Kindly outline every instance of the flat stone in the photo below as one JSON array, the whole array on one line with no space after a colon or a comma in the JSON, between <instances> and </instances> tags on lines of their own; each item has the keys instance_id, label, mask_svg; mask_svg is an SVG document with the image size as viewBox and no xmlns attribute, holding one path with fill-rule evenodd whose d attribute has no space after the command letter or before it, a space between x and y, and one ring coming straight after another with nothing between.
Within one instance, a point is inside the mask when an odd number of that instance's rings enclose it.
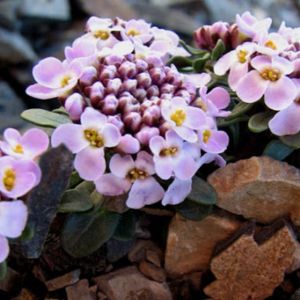
<instances>
[{"instance_id":1,"label":"flat stone","mask_svg":"<svg viewBox=\"0 0 300 300\"><path fill-rule=\"evenodd\" d=\"M96 300L96 290L95 292L90 290L89 286L89 283L87 279L83 279L76 283L75 285L69 286L66 288L67 298L69 300Z\"/></svg>"},{"instance_id":2,"label":"flat stone","mask_svg":"<svg viewBox=\"0 0 300 300\"><path fill-rule=\"evenodd\" d=\"M142 261L139 265L139 270L148 278L158 282L165 282L166 280L166 274L165 270L159 267L158 267L151 263L144 261Z\"/></svg>"},{"instance_id":3,"label":"flat stone","mask_svg":"<svg viewBox=\"0 0 300 300\"><path fill-rule=\"evenodd\" d=\"M187 220L178 214L173 218L169 226L169 231L167 241L167 247L165 257L165 268L168 274L172 277L178 277L188 273L207 270L216 245L221 241L228 238L231 234L239 228L240 222L228 214L217 213L210 215L200 221Z\"/></svg>"},{"instance_id":4,"label":"flat stone","mask_svg":"<svg viewBox=\"0 0 300 300\"><path fill-rule=\"evenodd\" d=\"M300 225L300 170L283 162L278 161L267 157L251 157L253 158L237 161L239 162L228 164L226 167L219 169L209 176L208 181L215 189L218 195L217 206L235 214L243 215L246 218L253 218L262 223L269 223L282 216L288 215L296 225Z\"/></svg>"},{"instance_id":5,"label":"flat stone","mask_svg":"<svg viewBox=\"0 0 300 300\"><path fill-rule=\"evenodd\" d=\"M141 261L145 260L147 256L147 252L150 251L154 252L157 257L156 260L158 259L161 263L163 254L161 250L153 241L149 240L144 240L140 239L139 241L138 239L130 250L128 254L128 258L130 262L135 263L141 262Z\"/></svg>"},{"instance_id":6,"label":"flat stone","mask_svg":"<svg viewBox=\"0 0 300 300\"><path fill-rule=\"evenodd\" d=\"M73 271L56 278L46 281L45 284L49 292L50 291L55 291L57 290L76 283L79 281L80 271L79 269Z\"/></svg>"},{"instance_id":7,"label":"flat stone","mask_svg":"<svg viewBox=\"0 0 300 300\"><path fill-rule=\"evenodd\" d=\"M295 236L291 229L284 222L280 221L260 231L254 236L255 225L251 225L245 232L238 236L222 251L212 259L211 266L211 270L217 279L203 290L207 295L214 299L223 300L242 300L253 299L262 300L272 295L274 290L284 279L284 274L290 267L293 262L293 257L296 245Z\"/></svg>"},{"instance_id":8,"label":"flat stone","mask_svg":"<svg viewBox=\"0 0 300 300\"><path fill-rule=\"evenodd\" d=\"M163 283L159 283L148 279L138 271L138 269L134 266L132 266L104 275L98 277L94 279L97 284L99 289L111 300L127 300L131 299L144 300L172 300L172 296L170 291L167 285Z\"/></svg>"},{"instance_id":9,"label":"flat stone","mask_svg":"<svg viewBox=\"0 0 300 300\"><path fill-rule=\"evenodd\" d=\"M37 57L31 46L28 41L17 32L13 32L0 28L0 63L7 64L15 64L36 61Z\"/></svg>"},{"instance_id":10,"label":"flat stone","mask_svg":"<svg viewBox=\"0 0 300 300\"><path fill-rule=\"evenodd\" d=\"M61 20L65 21L70 19L70 6L68 0L50 0L52 1L46 0L23 0L20 9L20 14L23 16L33 18L50 19L57 20Z\"/></svg>"}]
</instances>

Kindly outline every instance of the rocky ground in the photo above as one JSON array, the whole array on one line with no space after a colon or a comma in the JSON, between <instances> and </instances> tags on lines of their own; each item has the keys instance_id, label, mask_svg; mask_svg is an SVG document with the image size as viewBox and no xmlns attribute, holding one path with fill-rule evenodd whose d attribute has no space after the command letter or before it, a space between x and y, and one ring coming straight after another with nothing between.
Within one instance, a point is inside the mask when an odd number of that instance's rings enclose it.
<instances>
[{"instance_id":1,"label":"rocky ground","mask_svg":"<svg viewBox=\"0 0 300 300\"><path fill-rule=\"evenodd\" d=\"M145 208L134 232L134 239L121 241L116 239L111 240L94 254L86 258L76 259L70 257L61 249L59 232L64 216L58 216L52 225L51 231L41 258L33 260L25 260L16 249L9 261L8 275L0 284L0 299L36 300L40 299L97 300L125 300L218 299L222 300L263 299L300 299L300 249L298 240L300 231L300 171L288 164L266 158L253 157L239 161L213 173L208 180L218 193L218 203L212 214L200 221L189 220L166 210ZM250 9L258 16L272 16L276 27L284 18L290 26L299 26L300 12L300 0L256 1L225 0L217 2L213 0L69 0L1 0L0 5L0 130L9 127L23 128L29 126L18 117L21 111L29 107L53 108L58 104L54 101L41 101L30 99L23 91L32 82L31 69L38 59L48 56L62 57L63 49L82 33L86 19L91 15L107 17L143 18L157 25L174 30L186 40L190 40L193 30L202 24L219 20L232 21L235 14ZM124 203L118 203L116 209L121 211ZM257 153L248 148L244 153ZM300 166L298 159L294 165Z\"/></svg>"}]
</instances>

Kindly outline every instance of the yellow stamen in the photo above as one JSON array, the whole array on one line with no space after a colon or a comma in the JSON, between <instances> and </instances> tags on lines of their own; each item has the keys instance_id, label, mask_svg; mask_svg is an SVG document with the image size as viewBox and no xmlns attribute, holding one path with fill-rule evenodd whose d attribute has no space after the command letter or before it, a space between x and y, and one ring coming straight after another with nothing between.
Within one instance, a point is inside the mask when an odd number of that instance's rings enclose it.
<instances>
[{"instance_id":1,"label":"yellow stamen","mask_svg":"<svg viewBox=\"0 0 300 300\"><path fill-rule=\"evenodd\" d=\"M138 30L131 28L133 29L129 29L127 32L128 35L134 37L141 34L140 33Z\"/></svg>"},{"instance_id":2,"label":"yellow stamen","mask_svg":"<svg viewBox=\"0 0 300 300\"><path fill-rule=\"evenodd\" d=\"M248 51L241 49L243 50L239 50L237 54L238 59L240 63L246 63L247 59L247 57Z\"/></svg>"},{"instance_id":3,"label":"yellow stamen","mask_svg":"<svg viewBox=\"0 0 300 300\"><path fill-rule=\"evenodd\" d=\"M134 181L138 179L141 179L142 180L149 176L147 172L143 170L136 168L134 168L130 170L127 174L126 178L127 178L131 181L133 182Z\"/></svg>"},{"instance_id":4,"label":"yellow stamen","mask_svg":"<svg viewBox=\"0 0 300 300\"><path fill-rule=\"evenodd\" d=\"M268 80L274 82L280 79L281 75L281 73L278 69L272 68L265 68L260 74L260 75L264 80Z\"/></svg>"},{"instance_id":5,"label":"yellow stamen","mask_svg":"<svg viewBox=\"0 0 300 300\"><path fill-rule=\"evenodd\" d=\"M171 115L170 119L174 122L175 122L176 126L181 126L184 122L186 118L186 114L183 109L179 109L177 110Z\"/></svg>"},{"instance_id":6,"label":"yellow stamen","mask_svg":"<svg viewBox=\"0 0 300 300\"><path fill-rule=\"evenodd\" d=\"M212 134L211 131L206 129L206 130L203 131L203 142L206 143L208 142Z\"/></svg>"},{"instance_id":7,"label":"yellow stamen","mask_svg":"<svg viewBox=\"0 0 300 300\"><path fill-rule=\"evenodd\" d=\"M97 130L93 129L85 129L84 131L84 135L85 139L89 142L91 146L98 148L100 148L104 146L104 141L103 136L100 135Z\"/></svg>"},{"instance_id":8,"label":"yellow stamen","mask_svg":"<svg viewBox=\"0 0 300 300\"><path fill-rule=\"evenodd\" d=\"M71 77L68 75L67 75L62 78L60 83L61 87L62 88L63 88L68 85L70 80L71 80Z\"/></svg>"},{"instance_id":9,"label":"yellow stamen","mask_svg":"<svg viewBox=\"0 0 300 300\"><path fill-rule=\"evenodd\" d=\"M265 42L264 46L270 48L274 50L277 50L277 46L276 45L272 40L269 40Z\"/></svg>"},{"instance_id":10,"label":"yellow stamen","mask_svg":"<svg viewBox=\"0 0 300 300\"><path fill-rule=\"evenodd\" d=\"M15 184L16 176L15 171L12 169L7 169L4 173L3 179L3 183L6 189L6 190L10 191L14 188Z\"/></svg>"},{"instance_id":11,"label":"yellow stamen","mask_svg":"<svg viewBox=\"0 0 300 300\"><path fill-rule=\"evenodd\" d=\"M13 150L15 153L22 154L24 153L24 150L22 146L23 145L17 144L14 148Z\"/></svg>"},{"instance_id":12,"label":"yellow stamen","mask_svg":"<svg viewBox=\"0 0 300 300\"><path fill-rule=\"evenodd\" d=\"M99 31L96 31L95 30L94 35L96 38L100 38L102 40L106 40L110 37L110 33L106 30L97 30Z\"/></svg>"},{"instance_id":13,"label":"yellow stamen","mask_svg":"<svg viewBox=\"0 0 300 300\"><path fill-rule=\"evenodd\" d=\"M159 155L163 157L170 156L174 156L177 152L178 151L177 147L172 147L168 148L165 148L161 150Z\"/></svg>"}]
</instances>

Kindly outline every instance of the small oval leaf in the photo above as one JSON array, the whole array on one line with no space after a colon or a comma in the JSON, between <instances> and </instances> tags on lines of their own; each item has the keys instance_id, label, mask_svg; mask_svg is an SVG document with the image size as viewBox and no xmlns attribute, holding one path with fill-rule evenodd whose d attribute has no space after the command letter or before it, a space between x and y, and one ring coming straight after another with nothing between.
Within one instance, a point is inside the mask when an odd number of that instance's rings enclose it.
<instances>
[{"instance_id":1,"label":"small oval leaf","mask_svg":"<svg viewBox=\"0 0 300 300\"><path fill-rule=\"evenodd\" d=\"M5 260L4 262L0 263L0 280L3 280L5 277L7 273L7 264Z\"/></svg>"},{"instance_id":2,"label":"small oval leaf","mask_svg":"<svg viewBox=\"0 0 300 300\"><path fill-rule=\"evenodd\" d=\"M21 117L27 121L40 126L49 127L55 128L60 125L71 122L69 118L65 115L60 113L57 113L40 109L35 108L33 109L29 109L22 112Z\"/></svg>"},{"instance_id":3,"label":"small oval leaf","mask_svg":"<svg viewBox=\"0 0 300 300\"><path fill-rule=\"evenodd\" d=\"M236 104L231 112L231 114L226 118L229 120L234 119L242 115L251 109L254 105L253 103L238 102L240 103Z\"/></svg>"},{"instance_id":4,"label":"small oval leaf","mask_svg":"<svg viewBox=\"0 0 300 300\"><path fill-rule=\"evenodd\" d=\"M268 129L268 124L271 118L273 117L274 113L272 112L263 112L255 114L249 119L248 125L248 128L253 132L258 133L262 132Z\"/></svg>"},{"instance_id":5,"label":"small oval leaf","mask_svg":"<svg viewBox=\"0 0 300 300\"><path fill-rule=\"evenodd\" d=\"M280 161L283 160L291 154L295 149L288 146L279 140L272 140L272 141L268 143L268 144L264 150L263 154Z\"/></svg>"},{"instance_id":6,"label":"small oval leaf","mask_svg":"<svg viewBox=\"0 0 300 300\"><path fill-rule=\"evenodd\" d=\"M79 190L74 189L72 190L67 190L64 194L62 198L60 203L59 210L57 210L61 213L82 212L86 211L92 208L93 206L92 202L91 201L89 193Z\"/></svg>"},{"instance_id":7,"label":"small oval leaf","mask_svg":"<svg viewBox=\"0 0 300 300\"><path fill-rule=\"evenodd\" d=\"M181 68L185 67L192 66L192 60L186 57L179 56L175 56L173 57L169 60L167 64L170 65L174 64L177 68Z\"/></svg>"},{"instance_id":8,"label":"small oval leaf","mask_svg":"<svg viewBox=\"0 0 300 300\"><path fill-rule=\"evenodd\" d=\"M205 54L193 61L193 65L194 71L198 72L202 72L204 67L206 63L209 59L210 58L210 54L209 53L205 53Z\"/></svg>"},{"instance_id":9,"label":"small oval leaf","mask_svg":"<svg viewBox=\"0 0 300 300\"><path fill-rule=\"evenodd\" d=\"M122 214L120 220L113 237L117 240L122 241L126 241L131 240L134 238L135 234L137 218L135 211L131 210L128 211Z\"/></svg>"},{"instance_id":10,"label":"small oval leaf","mask_svg":"<svg viewBox=\"0 0 300 300\"><path fill-rule=\"evenodd\" d=\"M295 149L300 149L300 132L294 135L289 135L280 137L280 140L286 145Z\"/></svg>"},{"instance_id":11,"label":"small oval leaf","mask_svg":"<svg viewBox=\"0 0 300 300\"><path fill-rule=\"evenodd\" d=\"M71 214L66 220L62 233L62 246L67 253L74 257L83 257L92 253L98 249L112 237L118 224L120 218L119 214L102 210L96 209L91 212Z\"/></svg>"},{"instance_id":12,"label":"small oval leaf","mask_svg":"<svg viewBox=\"0 0 300 300\"><path fill-rule=\"evenodd\" d=\"M192 190L190 194L189 194L187 198L191 201L199 204L208 205L212 205L216 203L217 201L217 195L214 189L209 183L202 179L196 176L194 176L192 182Z\"/></svg>"},{"instance_id":13,"label":"small oval leaf","mask_svg":"<svg viewBox=\"0 0 300 300\"><path fill-rule=\"evenodd\" d=\"M211 59L214 61L218 60L222 55L225 52L226 48L224 43L222 39L219 39L217 42L217 43L213 50L212 49Z\"/></svg>"},{"instance_id":14,"label":"small oval leaf","mask_svg":"<svg viewBox=\"0 0 300 300\"><path fill-rule=\"evenodd\" d=\"M195 202L187 200L184 201L184 202L180 204L175 206L176 211L180 213L181 215L187 219L198 221L202 220L204 218L211 213L213 209L213 205L204 205L198 204Z\"/></svg>"}]
</instances>

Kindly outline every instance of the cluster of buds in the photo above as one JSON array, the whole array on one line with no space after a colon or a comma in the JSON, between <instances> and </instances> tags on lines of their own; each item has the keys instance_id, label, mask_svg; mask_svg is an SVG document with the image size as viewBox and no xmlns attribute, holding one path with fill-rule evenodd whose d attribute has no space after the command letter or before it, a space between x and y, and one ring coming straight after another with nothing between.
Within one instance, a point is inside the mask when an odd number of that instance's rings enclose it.
<instances>
[{"instance_id":1,"label":"cluster of buds","mask_svg":"<svg viewBox=\"0 0 300 300\"><path fill-rule=\"evenodd\" d=\"M214 161L223 166L224 160L218 155L226 150L229 141L226 133L217 129L216 118L230 114L225 110L231 100L228 93L225 89L218 87L208 92L206 85L211 80L208 74L183 75L173 66L167 66L166 61L170 56L183 51L178 45L178 36L172 32L153 27L141 20L128 21L91 18L87 23L87 33L75 41L72 46L65 49L66 59L62 62L52 57L42 60L33 70L33 75L37 83L27 89L28 94L40 99L59 97L74 123L60 125L52 134L52 146L56 147L63 142L75 155L74 166L82 179L94 182L100 194L114 196L128 193L127 206L131 208L138 208L161 201L163 205L181 203L190 192L192 178L202 165ZM166 189L160 184L165 180ZM174 180L168 187L168 180Z\"/></svg>"},{"instance_id":2,"label":"cluster of buds","mask_svg":"<svg viewBox=\"0 0 300 300\"><path fill-rule=\"evenodd\" d=\"M299 42L300 32L300 28L289 28L282 24L277 32L268 33L272 20L268 18L262 20L258 20L247 11L241 16L237 15L236 22L230 27L236 27L240 37L239 43L227 48L228 51L214 64L214 74L222 76L228 73L228 83L230 88L235 91L240 100L247 103L253 103L264 99L264 102L268 109L275 111L275 115L269 122L269 127L273 134L280 136L297 134L300 130L300 51L300 46ZM225 28L230 28L226 25L212 25L215 31L211 31L212 39L216 37L222 38L226 43L227 34ZM201 39L196 35L196 43L201 46Z\"/></svg>"},{"instance_id":3,"label":"cluster of buds","mask_svg":"<svg viewBox=\"0 0 300 300\"><path fill-rule=\"evenodd\" d=\"M0 221L0 262L3 262L7 257L9 253L9 246L7 238L16 238L21 235L26 225L28 212L25 204L21 199L33 188L39 184L41 177L41 171L36 161L39 156L48 149L49 139L46 133L39 129L30 129L22 135L15 129L9 128L4 131L4 137L0 144L1 153L0 160L0 212L1 216Z\"/></svg>"}]
</instances>

